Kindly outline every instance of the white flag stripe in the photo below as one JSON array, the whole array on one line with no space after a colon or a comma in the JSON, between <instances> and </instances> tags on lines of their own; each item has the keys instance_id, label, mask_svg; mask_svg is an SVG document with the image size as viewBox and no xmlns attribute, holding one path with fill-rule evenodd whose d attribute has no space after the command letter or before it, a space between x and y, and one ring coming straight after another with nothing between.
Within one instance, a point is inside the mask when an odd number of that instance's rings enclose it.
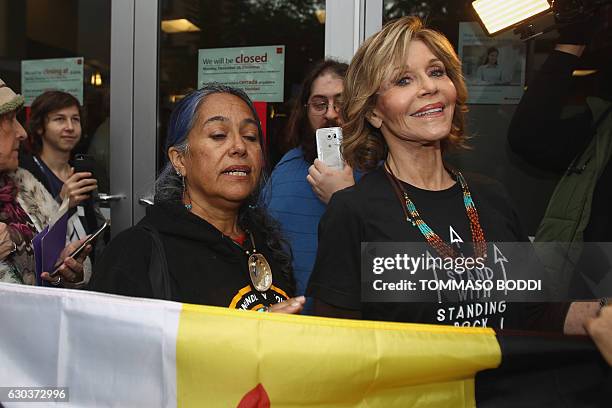
<instances>
[{"instance_id":1,"label":"white flag stripe","mask_svg":"<svg viewBox=\"0 0 612 408\"><path fill-rule=\"evenodd\" d=\"M80 291L0 283L0 382L0 386L30 387L69 386L70 407L143 407L176 407L176 338L181 303L131 298ZM6 407L23 405L20 403L4 403ZM67 406L64 402L56 406Z\"/></svg>"}]
</instances>

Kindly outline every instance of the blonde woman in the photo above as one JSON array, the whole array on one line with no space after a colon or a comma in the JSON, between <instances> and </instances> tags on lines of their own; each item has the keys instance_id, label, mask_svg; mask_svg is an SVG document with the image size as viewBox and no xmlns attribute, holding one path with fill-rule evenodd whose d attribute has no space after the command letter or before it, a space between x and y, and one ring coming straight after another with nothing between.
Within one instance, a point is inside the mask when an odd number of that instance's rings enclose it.
<instances>
[{"instance_id":1,"label":"blonde woman","mask_svg":"<svg viewBox=\"0 0 612 408\"><path fill-rule=\"evenodd\" d=\"M361 300L360 250L362 242L393 242L428 243L431 254L445 259L460 256L485 257L487 242L506 242L527 241L517 216L502 186L482 176L463 174L444 163L444 152L465 146L464 115L466 111L467 90L462 76L460 60L444 35L425 27L417 17L405 17L388 24L366 41L357 52L348 69L343 96L344 138L344 157L351 166L369 173L355 186L335 193L319 226L319 250L307 294L314 298L315 315L442 324L462 326L524 327L531 323L550 330L583 332L582 323L586 316L595 316L597 308L595 303L572 307L567 320L569 303L525 308L499 301L491 302L476 314L468 303L366 303Z\"/></svg>"}]
</instances>

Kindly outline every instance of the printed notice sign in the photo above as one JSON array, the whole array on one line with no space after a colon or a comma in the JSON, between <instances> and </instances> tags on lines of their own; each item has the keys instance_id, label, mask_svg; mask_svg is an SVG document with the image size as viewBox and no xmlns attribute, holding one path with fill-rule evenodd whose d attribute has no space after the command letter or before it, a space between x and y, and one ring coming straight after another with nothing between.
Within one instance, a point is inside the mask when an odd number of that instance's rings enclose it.
<instances>
[{"instance_id":1,"label":"printed notice sign","mask_svg":"<svg viewBox=\"0 0 612 408\"><path fill-rule=\"evenodd\" d=\"M21 72L21 84L22 93L25 99L25 106L30 106L36 97L48 90L57 90L66 92L71 94L78 99L81 104L83 104L83 57L76 57L72 58L27 60L22 61Z\"/></svg>"},{"instance_id":2,"label":"printed notice sign","mask_svg":"<svg viewBox=\"0 0 612 408\"><path fill-rule=\"evenodd\" d=\"M517 104L522 96L525 79L526 45L510 32L501 34L491 38L484 33L478 23L468 22L461 22L459 26L459 44L458 49L460 58L462 62L463 73L467 84L469 93L468 104Z\"/></svg>"},{"instance_id":3,"label":"printed notice sign","mask_svg":"<svg viewBox=\"0 0 612 408\"><path fill-rule=\"evenodd\" d=\"M281 45L273 46L243 47L230 48L200 49L198 55L198 88L213 83L219 83L241 89L246 92L253 101L268 102L282 102L284 94L284 68L285 46Z\"/></svg>"}]
</instances>

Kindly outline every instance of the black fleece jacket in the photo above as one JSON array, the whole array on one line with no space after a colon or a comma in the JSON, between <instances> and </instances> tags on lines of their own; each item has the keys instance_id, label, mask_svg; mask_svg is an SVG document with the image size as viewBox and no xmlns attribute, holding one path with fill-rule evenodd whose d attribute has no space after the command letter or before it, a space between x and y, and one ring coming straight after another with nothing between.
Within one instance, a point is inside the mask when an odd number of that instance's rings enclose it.
<instances>
[{"instance_id":1,"label":"black fleece jacket","mask_svg":"<svg viewBox=\"0 0 612 408\"><path fill-rule=\"evenodd\" d=\"M179 203L160 203L147 209L147 215L139 224L147 223L159 232L167 260L172 299L179 302L248 309L263 305L268 306L291 296L286 280L279 271L279 266L274 262L271 254L258 231L253 231L257 251L265 256L273 272L273 286L268 292L262 293L252 288L247 265L248 256L243 248L203 219L189 212ZM154 247L150 233L138 225L123 232L113 239L95 266L89 289L104 292L137 297L153 297L149 274L151 252ZM248 249L252 246L248 237L243 245Z\"/></svg>"}]
</instances>

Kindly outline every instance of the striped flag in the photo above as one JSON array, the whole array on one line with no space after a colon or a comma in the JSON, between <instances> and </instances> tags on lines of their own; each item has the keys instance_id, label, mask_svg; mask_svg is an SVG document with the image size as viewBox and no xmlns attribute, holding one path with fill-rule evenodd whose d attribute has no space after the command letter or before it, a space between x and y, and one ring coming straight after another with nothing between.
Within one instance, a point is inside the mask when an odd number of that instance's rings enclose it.
<instances>
[{"instance_id":1,"label":"striped flag","mask_svg":"<svg viewBox=\"0 0 612 408\"><path fill-rule=\"evenodd\" d=\"M605 387L606 366L591 343L584 339L500 334L488 329L361 321L282 315L123 297L82 291L0 284L0 387L68 387L69 406L171 407L475 407L529 406L582 406L570 404L597 401ZM1 401L8 408L13 402Z\"/></svg>"}]
</instances>

